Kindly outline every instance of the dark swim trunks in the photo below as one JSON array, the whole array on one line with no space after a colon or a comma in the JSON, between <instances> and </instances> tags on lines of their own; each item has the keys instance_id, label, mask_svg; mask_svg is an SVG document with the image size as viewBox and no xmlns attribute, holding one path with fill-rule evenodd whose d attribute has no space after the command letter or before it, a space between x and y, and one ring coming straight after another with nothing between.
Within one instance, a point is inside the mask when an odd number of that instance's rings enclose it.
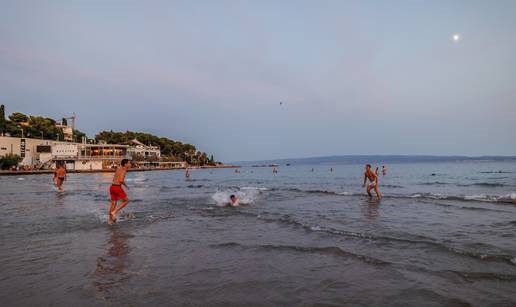
<instances>
[{"instance_id":1,"label":"dark swim trunks","mask_svg":"<svg viewBox=\"0 0 516 307\"><path fill-rule=\"evenodd\" d=\"M112 185L110 188L111 201L112 200L117 201L123 199L127 197L126 193L125 192L120 185Z\"/></svg>"}]
</instances>

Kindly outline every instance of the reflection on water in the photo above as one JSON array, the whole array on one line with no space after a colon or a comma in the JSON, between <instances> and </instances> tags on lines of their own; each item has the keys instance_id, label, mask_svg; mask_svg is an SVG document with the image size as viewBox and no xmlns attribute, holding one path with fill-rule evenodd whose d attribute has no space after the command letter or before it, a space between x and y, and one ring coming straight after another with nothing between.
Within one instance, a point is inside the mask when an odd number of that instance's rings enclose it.
<instances>
[{"instance_id":1,"label":"reflection on water","mask_svg":"<svg viewBox=\"0 0 516 307\"><path fill-rule=\"evenodd\" d=\"M109 237L106 243L105 254L97 258L97 263L95 273L96 280L94 283L97 293L104 298L108 302L112 300L113 296L112 292L121 286L124 282L128 280L131 276L127 270L128 266L128 256L130 252L130 248L127 242L131 236L116 226L109 228Z\"/></svg>"},{"instance_id":2,"label":"reflection on water","mask_svg":"<svg viewBox=\"0 0 516 307\"><path fill-rule=\"evenodd\" d=\"M376 199L368 199L364 204L364 216L369 220L376 220L379 216L379 211L380 201Z\"/></svg>"}]
</instances>

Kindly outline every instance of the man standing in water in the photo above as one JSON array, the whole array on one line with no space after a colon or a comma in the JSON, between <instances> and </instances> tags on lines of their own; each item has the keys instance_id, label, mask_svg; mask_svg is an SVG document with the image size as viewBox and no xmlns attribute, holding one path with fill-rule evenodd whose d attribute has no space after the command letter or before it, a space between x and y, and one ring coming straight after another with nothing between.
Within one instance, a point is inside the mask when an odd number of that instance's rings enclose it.
<instances>
[{"instance_id":1,"label":"man standing in water","mask_svg":"<svg viewBox=\"0 0 516 307\"><path fill-rule=\"evenodd\" d=\"M378 177L377 173L376 173L371 170L371 165L367 163L364 175L364 179L363 186L367 185L366 184L367 179L369 179L369 182L367 186L367 193L369 197L372 197L371 190L372 189L374 189L378 199L381 199L381 194L379 191Z\"/></svg>"},{"instance_id":2,"label":"man standing in water","mask_svg":"<svg viewBox=\"0 0 516 307\"><path fill-rule=\"evenodd\" d=\"M111 224L116 221L116 216L120 210L126 206L129 200L125 192L122 188L122 185L128 188L125 182L125 176L128 169L130 169L131 165L127 159L123 159L120 166L117 169L114 175L111 187L110 188L111 202L111 206L109 211L108 224L112 225ZM117 202L122 199L122 203L117 207Z\"/></svg>"},{"instance_id":3,"label":"man standing in water","mask_svg":"<svg viewBox=\"0 0 516 307\"><path fill-rule=\"evenodd\" d=\"M66 168L62 165L57 165L55 170L53 180L55 183L60 192L64 192L63 185L64 182L66 178Z\"/></svg>"}]
</instances>

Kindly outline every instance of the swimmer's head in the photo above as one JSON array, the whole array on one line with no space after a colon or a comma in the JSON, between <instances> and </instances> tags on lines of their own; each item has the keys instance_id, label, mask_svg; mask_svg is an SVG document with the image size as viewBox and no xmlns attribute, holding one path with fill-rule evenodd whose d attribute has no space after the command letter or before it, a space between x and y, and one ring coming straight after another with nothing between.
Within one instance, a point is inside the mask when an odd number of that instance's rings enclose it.
<instances>
[{"instance_id":1,"label":"swimmer's head","mask_svg":"<svg viewBox=\"0 0 516 307\"><path fill-rule=\"evenodd\" d=\"M230 199L231 203L235 203L237 201L237 197L234 195L230 195Z\"/></svg>"}]
</instances>

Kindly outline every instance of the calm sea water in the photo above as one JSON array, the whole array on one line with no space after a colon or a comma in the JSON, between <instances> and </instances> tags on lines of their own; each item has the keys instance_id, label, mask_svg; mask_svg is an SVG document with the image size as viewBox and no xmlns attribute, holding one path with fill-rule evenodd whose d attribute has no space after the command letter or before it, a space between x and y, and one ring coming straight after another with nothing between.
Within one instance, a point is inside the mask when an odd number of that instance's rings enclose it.
<instances>
[{"instance_id":1,"label":"calm sea water","mask_svg":"<svg viewBox=\"0 0 516 307\"><path fill-rule=\"evenodd\" d=\"M186 180L182 171L141 172L128 174L130 204L125 208L126 217L116 226L106 226L106 213L109 205L108 190L112 174L71 174L65 185L66 192L61 194L52 190L50 176L0 177L0 271L0 300L3 306L49 306L280 305L418 306L516 306L516 162L473 162L461 162L388 164L388 175L379 179L384 197L381 201L367 199L362 185L363 164L281 166L275 175L270 168L242 168L238 174L229 169L192 171L192 180ZM234 192L248 205L237 208L219 207Z\"/></svg>"}]
</instances>

